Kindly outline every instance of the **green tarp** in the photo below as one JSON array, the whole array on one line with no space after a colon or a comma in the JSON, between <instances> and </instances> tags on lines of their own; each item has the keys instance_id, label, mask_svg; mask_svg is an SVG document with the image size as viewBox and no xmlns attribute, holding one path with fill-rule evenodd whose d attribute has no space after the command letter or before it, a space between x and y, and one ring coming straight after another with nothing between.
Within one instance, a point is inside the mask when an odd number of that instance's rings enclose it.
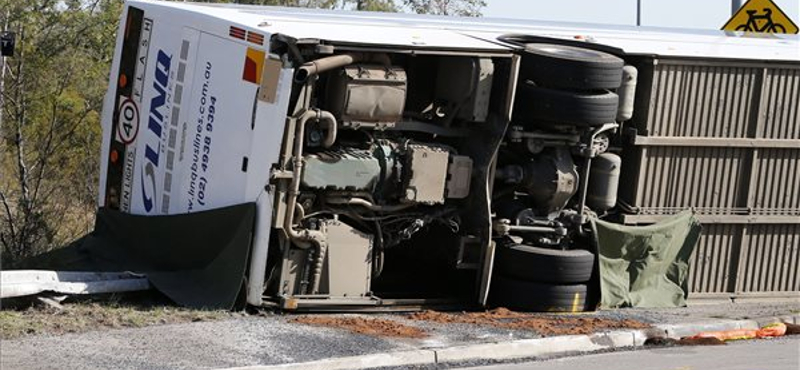
<instances>
[{"instance_id":1,"label":"green tarp","mask_svg":"<svg viewBox=\"0 0 800 370\"><path fill-rule=\"evenodd\" d=\"M592 221L598 245L601 291L601 308L629 307L676 307L685 306L688 293L688 283L689 259L700 235L701 226L692 213L687 211L653 225L643 226L627 226L611 223L596 219Z\"/></svg>"},{"instance_id":2,"label":"green tarp","mask_svg":"<svg viewBox=\"0 0 800 370\"><path fill-rule=\"evenodd\" d=\"M35 258L25 264L31 267L67 271L129 271L146 274L152 286L179 304L187 307L215 309L229 309L233 307L242 286L249 253L255 214L255 203L249 203L212 210L182 215L160 216L138 216L102 208L98 210L94 231L66 247Z\"/></svg>"}]
</instances>

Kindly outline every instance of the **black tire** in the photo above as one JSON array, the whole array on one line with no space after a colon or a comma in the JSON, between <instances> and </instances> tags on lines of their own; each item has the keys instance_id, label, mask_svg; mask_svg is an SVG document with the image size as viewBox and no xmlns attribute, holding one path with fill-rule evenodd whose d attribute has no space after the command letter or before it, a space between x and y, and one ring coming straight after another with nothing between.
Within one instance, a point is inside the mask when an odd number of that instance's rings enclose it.
<instances>
[{"instance_id":1,"label":"black tire","mask_svg":"<svg viewBox=\"0 0 800 370\"><path fill-rule=\"evenodd\" d=\"M587 303L592 301L587 298L588 289L586 284L566 285L559 285L538 283L518 280L495 274L492 279L490 294L490 302L493 307L505 307L513 310L541 312L577 312L591 310Z\"/></svg>"},{"instance_id":2,"label":"black tire","mask_svg":"<svg viewBox=\"0 0 800 370\"><path fill-rule=\"evenodd\" d=\"M495 268L498 273L506 276L528 281L558 284L574 284L588 282L591 278L595 263L595 255L589 251L577 249L571 250L557 250L518 244L513 244L506 246L500 246L497 250L495 260Z\"/></svg>"},{"instance_id":3,"label":"black tire","mask_svg":"<svg viewBox=\"0 0 800 370\"><path fill-rule=\"evenodd\" d=\"M515 103L514 114L514 121L530 126L572 125L582 127L594 126L615 122L619 103L618 95L610 92L598 93L574 92L549 89L526 84L519 88Z\"/></svg>"},{"instance_id":4,"label":"black tire","mask_svg":"<svg viewBox=\"0 0 800 370\"><path fill-rule=\"evenodd\" d=\"M520 72L523 81L528 80L534 81L538 86L560 89L582 90L587 91L594 90L615 89L621 86L624 61L616 56L600 51L563 45L531 43L526 45L522 60Z\"/></svg>"}]
</instances>

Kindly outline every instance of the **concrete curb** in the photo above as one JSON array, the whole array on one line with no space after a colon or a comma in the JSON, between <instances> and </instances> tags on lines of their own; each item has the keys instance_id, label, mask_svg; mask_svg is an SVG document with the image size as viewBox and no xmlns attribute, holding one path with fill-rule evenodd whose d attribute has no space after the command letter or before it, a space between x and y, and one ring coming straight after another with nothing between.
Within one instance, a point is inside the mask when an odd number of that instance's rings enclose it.
<instances>
[{"instance_id":1,"label":"concrete curb","mask_svg":"<svg viewBox=\"0 0 800 370\"><path fill-rule=\"evenodd\" d=\"M784 322L796 324L800 323L800 315L781 315L783 316L758 318L749 320L710 320L685 324L671 324L654 325L654 328L662 332L664 336L676 339L683 337L694 335L700 332L709 331L717 331L741 329L758 329L770 323L780 322Z\"/></svg>"},{"instance_id":2,"label":"concrete curb","mask_svg":"<svg viewBox=\"0 0 800 370\"><path fill-rule=\"evenodd\" d=\"M575 335L463 345L437 349L426 349L337 358L300 363L229 368L221 370L350 370L389 367L418 366L465 362L473 360L492 360L497 361L582 352L592 352L616 348L643 346L648 338L677 338L694 335L701 332L740 329L756 329L767 324L781 321L800 325L800 315L785 315L776 317L767 317L748 320L708 320L683 324L660 324L646 330L627 330L603 332L590 335Z\"/></svg>"},{"instance_id":3,"label":"concrete curb","mask_svg":"<svg viewBox=\"0 0 800 370\"><path fill-rule=\"evenodd\" d=\"M223 370L325 370L336 370L365 369L385 367L394 367L437 364L436 355L435 350L413 350L387 353L336 358L300 363L281 364L277 365L256 366L229 368Z\"/></svg>"}]
</instances>

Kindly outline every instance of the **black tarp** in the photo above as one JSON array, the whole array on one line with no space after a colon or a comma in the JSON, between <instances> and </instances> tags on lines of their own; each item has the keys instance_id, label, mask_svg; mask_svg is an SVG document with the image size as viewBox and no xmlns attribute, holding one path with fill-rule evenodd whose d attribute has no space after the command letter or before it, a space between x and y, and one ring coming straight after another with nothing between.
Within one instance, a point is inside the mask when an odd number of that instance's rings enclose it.
<instances>
[{"instance_id":1,"label":"black tarp","mask_svg":"<svg viewBox=\"0 0 800 370\"><path fill-rule=\"evenodd\" d=\"M179 304L187 307L213 309L231 309L243 284L250 247L255 215L255 203L248 203L207 211L180 215L158 216L137 216L104 208L98 209L94 231L65 247L35 258L26 264L32 268L68 271L128 271L145 274L155 288Z\"/></svg>"}]
</instances>

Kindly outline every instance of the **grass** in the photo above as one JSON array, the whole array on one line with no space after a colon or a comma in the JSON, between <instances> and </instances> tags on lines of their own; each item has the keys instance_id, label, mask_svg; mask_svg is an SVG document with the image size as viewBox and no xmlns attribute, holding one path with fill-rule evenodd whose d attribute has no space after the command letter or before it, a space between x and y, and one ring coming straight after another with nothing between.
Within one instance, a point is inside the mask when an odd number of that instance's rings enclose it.
<instances>
[{"instance_id":1,"label":"grass","mask_svg":"<svg viewBox=\"0 0 800 370\"><path fill-rule=\"evenodd\" d=\"M114 298L98 300L94 299L63 304L63 310L31 301L0 310L0 340L4 340L36 335L60 335L70 333L81 333L90 331L125 328L138 328L157 325L221 320L239 315L228 311L218 311L196 310L181 308L162 302L154 302L150 300L123 301Z\"/></svg>"}]
</instances>

